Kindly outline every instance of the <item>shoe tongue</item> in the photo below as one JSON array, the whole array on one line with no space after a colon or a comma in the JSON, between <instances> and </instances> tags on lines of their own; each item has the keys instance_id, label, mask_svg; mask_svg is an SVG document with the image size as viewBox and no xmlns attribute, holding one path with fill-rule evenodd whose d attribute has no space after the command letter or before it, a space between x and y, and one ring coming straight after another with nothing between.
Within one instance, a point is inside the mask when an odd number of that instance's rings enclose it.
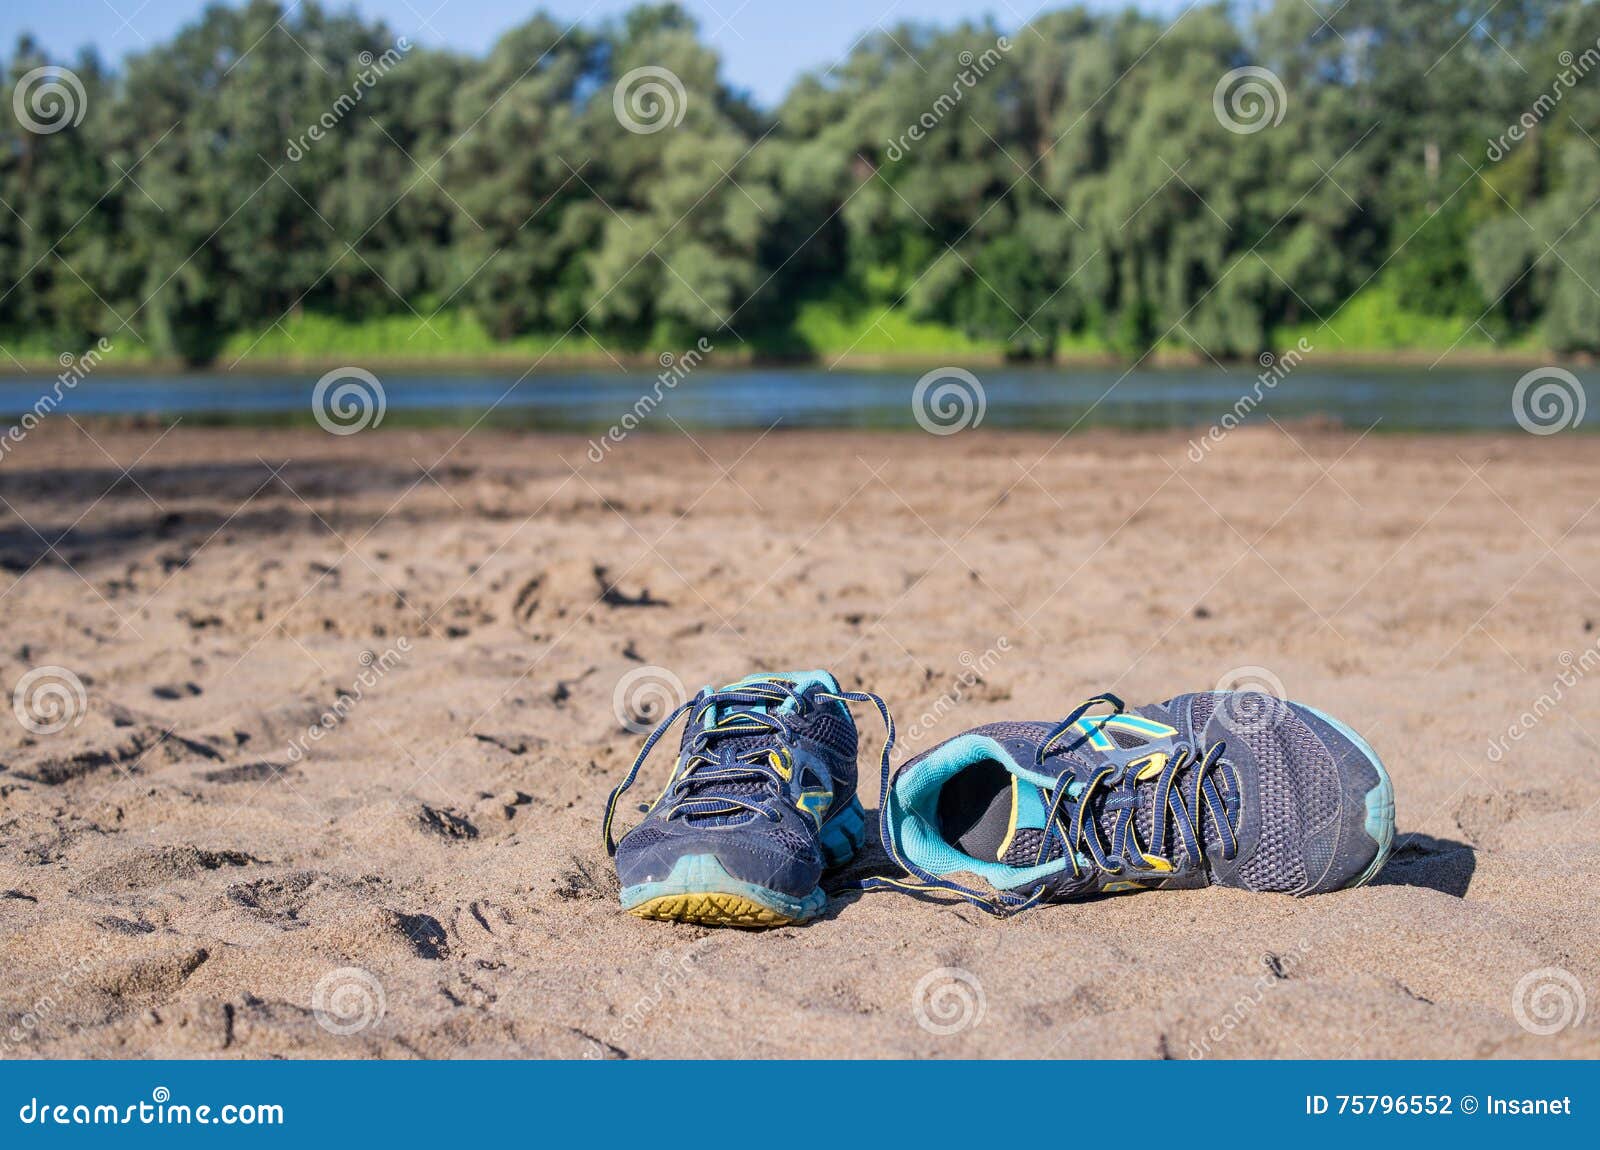
<instances>
[{"instance_id":1,"label":"shoe tongue","mask_svg":"<svg viewBox=\"0 0 1600 1150\"><path fill-rule=\"evenodd\" d=\"M1019 778L1017 789L1019 797L1016 825L1017 829L1000 861L1011 867L1028 867L1036 864L1053 797L1039 786ZM1095 775L1096 765L1088 756L1076 753L1063 753L1050 756L1046 769L1058 776L1058 785L1066 785L1074 781L1085 784ZM1116 816L1114 811L1100 814L1096 820L1107 843ZM1052 838L1045 860L1059 859L1064 853L1060 834Z\"/></svg>"},{"instance_id":2,"label":"shoe tongue","mask_svg":"<svg viewBox=\"0 0 1600 1150\"><path fill-rule=\"evenodd\" d=\"M778 681L787 684L799 694L814 686L836 693L839 689L837 681L829 672L818 670L804 671L759 672L716 689L718 693L743 690ZM756 709L748 706L740 709Z\"/></svg>"},{"instance_id":3,"label":"shoe tongue","mask_svg":"<svg viewBox=\"0 0 1600 1150\"><path fill-rule=\"evenodd\" d=\"M1019 777L1014 776L1012 825L1018 830L1041 830L1045 827L1048 814L1048 801L1042 788Z\"/></svg>"},{"instance_id":4,"label":"shoe tongue","mask_svg":"<svg viewBox=\"0 0 1600 1150\"><path fill-rule=\"evenodd\" d=\"M1037 848L1048 815L1044 790L1020 776L1004 758L990 755L985 747L981 754L974 754L940 782L932 814L943 842L960 854L983 863L1004 862L1018 840Z\"/></svg>"},{"instance_id":5,"label":"shoe tongue","mask_svg":"<svg viewBox=\"0 0 1600 1150\"><path fill-rule=\"evenodd\" d=\"M712 693L744 692L757 690L764 684L770 685L777 681L789 686L797 693L802 693L814 685L829 691L838 691L837 683L829 673L822 671L788 671L754 674L718 688L705 688ZM709 727L728 715L744 712L777 713L794 710L794 703L786 697L781 700L727 704L708 709L704 716L704 725Z\"/></svg>"},{"instance_id":6,"label":"shoe tongue","mask_svg":"<svg viewBox=\"0 0 1600 1150\"><path fill-rule=\"evenodd\" d=\"M1026 868L1036 865L1048 820L1050 797L1045 788L1027 778L1010 752L982 746L970 748L966 759L945 764L950 773L940 786L936 814L940 837L957 852L985 863L997 861L1009 867ZM1059 843L1052 845L1051 859L1061 857Z\"/></svg>"}]
</instances>

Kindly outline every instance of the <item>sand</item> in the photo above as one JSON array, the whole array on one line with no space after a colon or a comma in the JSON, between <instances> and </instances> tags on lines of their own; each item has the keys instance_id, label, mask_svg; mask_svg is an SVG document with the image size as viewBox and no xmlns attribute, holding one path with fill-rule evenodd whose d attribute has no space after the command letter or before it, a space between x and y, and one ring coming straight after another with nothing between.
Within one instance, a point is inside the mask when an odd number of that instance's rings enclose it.
<instances>
[{"instance_id":1,"label":"sand","mask_svg":"<svg viewBox=\"0 0 1600 1150\"><path fill-rule=\"evenodd\" d=\"M585 439L452 430L236 430L85 423L52 417L0 463L1 682L9 693L45 666L76 675L54 713L34 676L35 734L8 712L0 736L0 1054L55 1057L1600 1056L1600 772L1600 520L1597 440L1573 435L1402 438L1305 427L1240 429L1195 463L1186 433L1039 435L814 433L632 436L593 463ZM1273 684L1363 730L1387 760L1397 790L1399 847L1374 886L1305 900L1227 890L1125 894L997 922L974 908L880 893L841 893L816 923L759 933L646 923L623 914L598 829L602 802L642 742L619 722L657 691L812 665L886 696L912 749L999 717L1052 719L1101 689L1137 702L1238 681ZM865 801L875 806L878 720L863 710ZM665 760L646 769L640 800L660 789ZM850 875L882 868L875 846Z\"/></svg>"}]
</instances>

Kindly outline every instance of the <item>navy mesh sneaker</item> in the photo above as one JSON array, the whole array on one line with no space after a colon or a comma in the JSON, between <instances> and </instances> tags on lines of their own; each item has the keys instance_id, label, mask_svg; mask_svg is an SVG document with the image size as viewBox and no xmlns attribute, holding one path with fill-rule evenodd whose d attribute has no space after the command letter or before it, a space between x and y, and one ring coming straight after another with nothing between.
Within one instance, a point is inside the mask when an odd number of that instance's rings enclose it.
<instances>
[{"instance_id":1,"label":"navy mesh sneaker","mask_svg":"<svg viewBox=\"0 0 1600 1150\"><path fill-rule=\"evenodd\" d=\"M886 849L912 880L875 880L873 884L958 895L998 913L1116 890L1218 885L1302 895L1360 886L1378 874L1393 844L1394 806L1391 783L1374 749L1348 726L1310 707L1258 692L1203 692L1128 711L1110 694L1086 702L1060 723L1004 722L973 729L917 756L883 779L882 834ZM972 889L948 877L959 873L981 878L991 890Z\"/></svg>"},{"instance_id":2,"label":"navy mesh sneaker","mask_svg":"<svg viewBox=\"0 0 1600 1150\"><path fill-rule=\"evenodd\" d=\"M832 674L816 671L755 675L717 690L708 687L667 716L650 736L623 782L608 796L604 832L607 849L615 856L623 907L639 917L717 925L776 926L808 920L822 911L828 899L818 883L825 869L846 863L863 844L866 818L857 794L857 729L845 703L870 701L878 708L888 733L882 759L886 770L895 732L884 701L871 693L842 691ZM685 712L689 717L672 775L643 820L615 844L611 828L620 796L631 786L656 742Z\"/></svg>"}]
</instances>

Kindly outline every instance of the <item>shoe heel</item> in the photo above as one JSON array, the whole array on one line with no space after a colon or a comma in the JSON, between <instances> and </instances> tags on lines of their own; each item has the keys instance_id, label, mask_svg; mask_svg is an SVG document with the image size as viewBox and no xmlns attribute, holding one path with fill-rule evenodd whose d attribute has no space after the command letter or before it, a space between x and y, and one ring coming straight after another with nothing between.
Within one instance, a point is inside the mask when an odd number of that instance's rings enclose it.
<instances>
[{"instance_id":1,"label":"shoe heel","mask_svg":"<svg viewBox=\"0 0 1600 1150\"><path fill-rule=\"evenodd\" d=\"M819 838L825 863L830 869L842 866L850 861L864 844L866 828L865 812L858 798L853 798L851 802L834 814L822 827Z\"/></svg>"}]
</instances>

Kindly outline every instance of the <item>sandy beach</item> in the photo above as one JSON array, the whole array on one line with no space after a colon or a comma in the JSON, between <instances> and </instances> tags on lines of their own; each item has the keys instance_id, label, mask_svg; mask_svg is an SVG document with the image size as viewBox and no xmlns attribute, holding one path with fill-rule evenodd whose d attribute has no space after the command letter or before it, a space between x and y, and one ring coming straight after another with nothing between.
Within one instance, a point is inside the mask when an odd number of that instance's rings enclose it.
<instances>
[{"instance_id":1,"label":"sandy beach","mask_svg":"<svg viewBox=\"0 0 1600 1150\"><path fill-rule=\"evenodd\" d=\"M8 1057L1338 1057L1600 1056L1600 602L1600 454L1592 435L1400 437L1265 423L1191 450L1190 434L809 433L637 434L598 452L583 437L382 428L357 434L74 422L54 417L0 462L0 589L7 629L0 659L10 709L0 727L0 1050ZM1051 720L1103 689L1135 702L1236 683L1275 686L1360 728L1384 756L1396 786L1399 836L1393 860L1370 888L1304 900L1227 890L1123 895L997 921L970 907L843 891L816 923L759 933L646 923L621 913L599 829L602 802L643 741L627 728L664 697L760 670L822 666L890 701L908 751L1001 717ZM863 709L863 799L876 806L879 722ZM647 767L637 795L648 801L665 779L665 757ZM872 845L839 882L883 870Z\"/></svg>"}]
</instances>

